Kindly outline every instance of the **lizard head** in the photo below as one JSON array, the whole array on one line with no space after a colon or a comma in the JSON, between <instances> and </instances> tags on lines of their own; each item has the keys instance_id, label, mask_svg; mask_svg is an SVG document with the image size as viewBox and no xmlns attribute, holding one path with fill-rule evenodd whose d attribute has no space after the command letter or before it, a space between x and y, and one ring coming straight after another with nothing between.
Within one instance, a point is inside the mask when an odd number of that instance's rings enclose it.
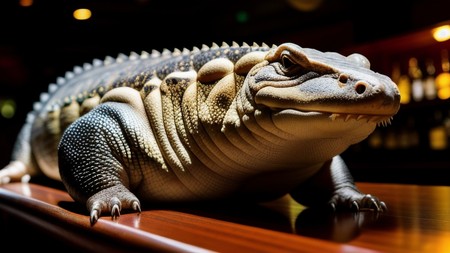
<instances>
[{"instance_id":1,"label":"lizard head","mask_svg":"<svg viewBox=\"0 0 450 253\"><path fill-rule=\"evenodd\" d=\"M386 125L399 110L400 102L400 94L396 84L388 77L371 70L369 61L363 56L359 54L353 54L346 57L340 54L332 52L322 52L312 49L306 48L290 43L285 43L269 51L262 62L254 66L247 77L247 96L252 98L253 106L258 109L272 111L274 123L279 127L286 130L301 131L300 127L296 130L295 126L299 120L309 120L316 124L317 128L328 128L348 130L360 127L361 135L367 136L378 125ZM322 124L326 121L330 124ZM328 130L322 129L322 133Z\"/></svg>"}]
</instances>

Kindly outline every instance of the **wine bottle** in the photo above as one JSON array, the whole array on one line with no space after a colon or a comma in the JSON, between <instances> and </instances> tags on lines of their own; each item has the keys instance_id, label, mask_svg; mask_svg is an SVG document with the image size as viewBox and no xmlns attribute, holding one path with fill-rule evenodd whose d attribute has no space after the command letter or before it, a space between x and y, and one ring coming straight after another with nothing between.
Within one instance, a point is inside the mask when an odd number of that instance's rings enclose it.
<instances>
[{"instance_id":1,"label":"wine bottle","mask_svg":"<svg viewBox=\"0 0 450 253\"><path fill-rule=\"evenodd\" d=\"M435 77L436 69L434 65L434 63L432 59L427 59L426 62L426 72L427 74L423 82L424 94L424 95L427 100L434 100L436 97L436 90Z\"/></svg>"},{"instance_id":2,"label":"wine bottle","mask_svg":"<svg viewBox=\"0 0 450 253\"><path fill-rule=\"evenodd\" d=\"M448 56L448 51L445 49L441 51L441 61L442 73L441 73L436 77L435 82L437 90L437 95L440 99L444 100L450 98L450 72L449 74L450 66Z\"/></svg>"},{"instance_id":3,"label":"wine bottle","mask_svg":"<svg viewBox=\"0 0 450 253\"><path fill-rule=\"evenodd\" d=\"M418 102L422 100L424 96L424 88L422 80L422 72L420 68L419 67L417 58L413 57L412 56L409 60L409 62L408 73L412 81L411 82L411 87L412 97L414 101Z\"/></svg>"},{"instance_id":4,"label":"wine bottle","mask_svg":"<svg viewBox=\"0 0 450 253\"><path fill-rule=\"evenodd\" d=\"M398 63L394 63L396 64L393 64L393 68L391 76L392 79L397 85L401 95L400 102L402 104L407 104L410 102L411 90L411 84L408 75L402 74L400 70L400 67Z\"/></svg>"}]
</instances>

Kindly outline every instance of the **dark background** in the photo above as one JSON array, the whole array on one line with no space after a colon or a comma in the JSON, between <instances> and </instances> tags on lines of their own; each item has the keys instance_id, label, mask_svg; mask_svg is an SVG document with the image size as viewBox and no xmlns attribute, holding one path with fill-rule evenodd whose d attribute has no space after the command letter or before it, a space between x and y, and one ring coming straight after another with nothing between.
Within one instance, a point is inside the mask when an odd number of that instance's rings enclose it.
<instances>
[{"instance_id":1,"label":"dark background","mask_svg":"<svg viewBox=\"0 0 450 253\"><path fill-rule=\"evenodd\" d=\"M0 8L0 101L10 99L16 102L16 114L10 119L0 117L0 168L7 164L15 137L24 121L27 112L32 109L33 102L39 99L40 92L47 90L47 86L74 66L110 55L114 57L121 53L137 52L166 49L199 47L203 44L210 45L214 42L237 42L277 44L288 41L326 51L346 52L350 49L424 29L450 18L450 1L426 0L397 1L303 0L266 0L214 1L199 0L185 1L151 0L104 1L96 0L61 0L55 1L35 0L30 7L21 7L18 0L1 0ZM357 180L365 180L423 183L444 183L440 181L424 181L420 171L409 181L402 180L403 170L396 176L380 176L392 167L393 158L383 153L364 151L354 163L349 164ZM91 19L83 21L74 20L71 12L80 7L92 9L93 14ZM375 157L380 168L362 165L361 158ZM299 8L309 2L318 4L311 10ZM418 170L425 171L429 160L424 160ZM446 154L440 154L438 158L448 160ZM365 166L372 170L367 173L361 170ZM427 172L428 178L436 177ZM348 153L349 159L355 153ZM407 152L402 159L409 157Z\"/></svg>"}]
</instances>

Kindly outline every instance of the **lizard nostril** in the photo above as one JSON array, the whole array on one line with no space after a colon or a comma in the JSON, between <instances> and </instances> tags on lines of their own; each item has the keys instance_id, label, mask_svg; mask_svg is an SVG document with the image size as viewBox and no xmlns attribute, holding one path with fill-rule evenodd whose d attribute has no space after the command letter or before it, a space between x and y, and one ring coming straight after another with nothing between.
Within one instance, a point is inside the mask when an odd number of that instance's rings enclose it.
<instances>
[{"instance_id":1,"label":"lizard nostril","mask_svg":"<svg viewBox=\"0 0 450 253\"><path fill-rule=\"evenodd\" d=\"M363 94L366 90L367 89L366 84L362 82L358 82L355 86L355 89L356 93L361 94Z\"/></svg>"},{"instance_id":2,"label":"lizard nostril","mask_svg":"<svg viewBox=\"0 0 450 253\"><path fill-rule=\"evenodd\" d=\"M343 83L343 84L347 83L348 79L348 75L344 74L340 74L339 77L339 82Z\"/></svg>"}]
</instances>

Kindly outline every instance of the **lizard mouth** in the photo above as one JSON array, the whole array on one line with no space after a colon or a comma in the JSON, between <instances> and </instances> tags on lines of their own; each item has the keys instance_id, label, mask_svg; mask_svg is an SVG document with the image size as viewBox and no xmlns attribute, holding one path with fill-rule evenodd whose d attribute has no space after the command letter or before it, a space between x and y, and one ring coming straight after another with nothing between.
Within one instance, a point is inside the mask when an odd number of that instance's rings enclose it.
<instances>
[{"instance_id":1,"label":"lizard mouth","mask_svg":"<svg viewBox=\"0 0 450 253\"><path fill-rule=\"evenodd\" d=\"M353 120L361 123L365 122L385 126L390 125L393 116L398 112L399 96L392 95L387 92L383 92L382 88L375 89L368 85L364 94L357 94L349 92L343 92L338 89L339 92L327 92L327 89L314 87L309 83L310 89L316 92L306 92L304 86L309 82L305 82L300 85L282 88L271 86L264 87L256 92L254 101L261 106L269 108L275 112L285 111L290 114L305 117L310 117L319 116L328 118L334 121L347 122ZM357 82L356 85L361 84L361 82ZM329 80L330 84L333 81ZM337 95L332 94L337 93Z\"/></svg>"},{"instance_id":2,"label":"lizard mouth","mask_svg":"<svg viewBox=\"0 0 450 253\"><path fill-rule=\"evenodd\" d=\"M387 126L391 124L393 118L392 116L378 115L374 115L354 114L330 113L332 114L328 117L333 121L341 119L345 122L349 121L350 120L362 121L366 121L366 123L376 123L378 127L379 126L383 126L383 127Z\"/></svg>"},{"instance_id":3,"label":"lizard mouth","mask_svg":"<svg viewBox=\"0 0 450 253\"><path fill-rule=\"evenodd\" d=\"M327 118L332 121L339 121L348 122L352 120L362 122L369 123L373 123L378 126L382 126L384 127L390 125L394 116L388 115L378 115L360 114L342 113L330 112L312 111L308 111L296 109L281 109L279 110L273 110L274 114L279 116L288 114L292 116L305 118L308 117L323 118Z\"/></svg>"}]
</instances>

